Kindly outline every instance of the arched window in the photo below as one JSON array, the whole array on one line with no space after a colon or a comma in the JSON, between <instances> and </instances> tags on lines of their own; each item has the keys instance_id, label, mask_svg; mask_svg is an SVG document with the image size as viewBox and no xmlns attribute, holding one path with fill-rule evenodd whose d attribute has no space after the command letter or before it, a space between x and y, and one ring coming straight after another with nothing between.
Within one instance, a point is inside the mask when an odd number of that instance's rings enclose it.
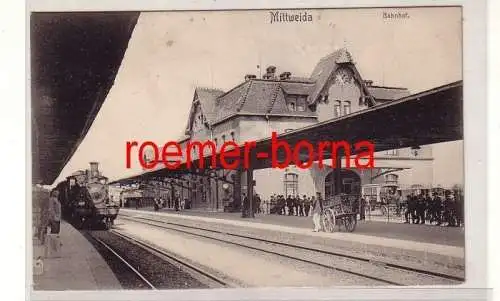
<instances>
[{"instance_id":1,"label":"arched window","mask_svg":"<svg viewBox=\"0 0 500 301\"><path fill-rule=\"evenodd\" d=\"M351 102L349 101L345 101L344 104L344 112L343 110L344 115L347 115L351 113Z\"/></svg>"},{"instance_id":2,"label":"arched window","mask_svg":"<svg viewBox=\"0 0 500 301\"><path fill-rule=\"evenodd\" d=\"M334 117L336 118L341 116L341 103L338 99L336 102L335 100L334 107Z\"/></svg>"},{"instance_id":3,"label":"arched window","mask_svg":"<svg viewBox=\"0 0 500 301\"><path fill-rule=\"evenodd\" d=\"M289 195L294 196L298 195L299 191L298 190L298 174L289 172L286 172L284 176L284 193L285 197Z\"/></svg>"}]
</instances>

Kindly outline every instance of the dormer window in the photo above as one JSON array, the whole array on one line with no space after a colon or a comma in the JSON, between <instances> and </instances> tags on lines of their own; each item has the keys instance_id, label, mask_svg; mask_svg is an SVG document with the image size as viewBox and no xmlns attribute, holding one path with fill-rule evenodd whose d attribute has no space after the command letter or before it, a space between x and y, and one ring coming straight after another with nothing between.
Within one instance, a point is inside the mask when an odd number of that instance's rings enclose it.
<instances>
[{"instance_id":1,"label":"dormer window","mask_svg":"<svg viewBox=\"0 0 500 301\"><path fill-rule=\"evenodd\" d=\"M296 102L289 102L288 107L290 111L294 111L296 110L295 103Z\"/></svg>"},{"instance_id":2,"label":"dormer window","mask_svg":"<svg viewBox=\"0 0 500 301\"><path fill-rule=\"evenodd\" d=\"M344 104L344 115L347 115L351 113L351 102L349 101L345 101Z\"/></svg>"},{"instance_id":3,"label":"dormer window","mask_svg":"<svg viewBox=\"0 0 500 301\"><path fill-rule=\"evenodd\" d=\"M338 99L336 102L335 100L334 109L334 117L336 118L341 116L341 103Z\"/></svg>"},{"instance_id":4,"label":"dormer window","mask_svg":"<svg viewBox=\"0 0 500 301\"><path fill-rule=\"evenodd\" d=\"M305 98L303 97L301 97L297 99L297 103L296 105L297 111L301 112L305 111Z\"/></svg>"}]
</instances>

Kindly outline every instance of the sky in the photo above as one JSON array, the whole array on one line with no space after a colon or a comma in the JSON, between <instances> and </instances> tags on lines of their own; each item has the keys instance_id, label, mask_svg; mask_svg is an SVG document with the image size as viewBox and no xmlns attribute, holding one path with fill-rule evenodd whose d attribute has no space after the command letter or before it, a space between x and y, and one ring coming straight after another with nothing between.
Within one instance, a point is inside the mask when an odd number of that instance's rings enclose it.
<instances>
[{"instance_id":1,"label":"sky","mask_svg":"<svg viewBox=\"0 0 500 301\"><path fill-rule=\"evenodd\" d=\"M195 87L219 88L226 91L242 82L246 73L260 75L256 65L262 66L263 72L268 65L276 65L278 74L287 70L295 76L309 76L319 60L342 46L350 52L362 77L374 81L374 85L405 87L415 93L462 79L462 57L461 8L412 8L399 11L408 12L409 19L383 19L383 12L395 12L399 10L362 9L297 10L312 15L314 21L299 23L270 23L270 11L211 11L147 12L140 15L114 83L86 137L54 183L57 183L76 170L88 168L89 161L99 161L102 173L112 180L140 173L137 158L132 158L134 165L130 170L126 168L125 146L127 141L154 141L159 145L179 138L184 133ZM438 147L433 150L435 156L446 155L448 149ZM453 158L461 160L461 152Z\"/></svg>"}]
</instances>

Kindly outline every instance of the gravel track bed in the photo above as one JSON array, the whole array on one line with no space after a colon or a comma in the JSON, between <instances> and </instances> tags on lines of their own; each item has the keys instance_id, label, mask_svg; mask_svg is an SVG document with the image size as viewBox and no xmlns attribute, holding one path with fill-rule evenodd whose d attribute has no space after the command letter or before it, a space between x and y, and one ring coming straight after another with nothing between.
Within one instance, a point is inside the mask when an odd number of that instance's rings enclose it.
<instances>
[{"instance_id":1,"label":"gravel track bed","mask_svg":"<svg viewBox=\"0 0 500 301\"><path fill-rule=\"evenodd\" d=\"M125 213L121 214L122 216L147 218L172 223L176 223L192 227L199 227L219 231L278 241L285 243L303 245L308 247L352 256L367 257L376 260L422 269L463 277L465 273L463 263L451 264L423 258L401 254L397 251L392 253L386 250L379 250L375 247L369 249L356 243L345 242L341 242L337 240L324 238L322 239L306 235L286 233L281 233L277 231L268 231L238 226L231 226L230 230L226 224L200 222L179 218L167 216L152 216L145 213L130 215Z\"/></svg>"},{"instance_id":2,"label":"gravel track bed","mask_svg":"<svg viewBox=\"0 0 500 301\"><path fill-rule=\"evenodd\" d=\"M201 235L216 239L225 241L230 245L234 243L259 249L276 253L304 260L320 263L329 267L364 274L391 282L403 285L419 285L458 284L459 282L432 276L389 267L384 267L376 264L323 253L310 250L303 250L292 247L275 244L244 238L227 235L220 233L214 233L209 231L196 229L191 229L179 226L167 225L159 223L151 222L151 224L155 224L161 227L166 227L172 231L176 232L178 230L196 235ZM328 267L322 267L307 263L294 261L295 266L313 265L318 270L328 270ZM385 284L382 282L372 281L374 283L366 284L367 285ZM278 260L283 260L283 256L273 255L278 257ZM365 282L369 279L364 278Z\"/></svg>"},{"instance_id":3,"label":"gravel track bed","mask_svg":"<svg viewBox=\"0 0 500 301\"><path fill-rule=\"evenodd\" d=\"M131 232L128 226L135 225L140 226L141 228L154 230L154 232L160 232L171 235L183 237L187 240L194 240L198 242L213 245L217 245L229 251L236 252L245 258L252 257L256 257L263 261L262 265L247 267L253 270L261 270L263 274L268 273L267 269L266 262L274 266L279 265L300 273L303 273L315 278L321 278L321 284L317 283L313 286L327 287L338 286L376 286L387 285L387 283L370 279L325 267L323 267L313 264L299 261L279 255L267 253L249 248L198 236L195 236L177 231L152 226L146 223L129 220L123 220L116 224L115 229L121 233L122 231L128 235L150 244L155 245L155 240L148 239L146 235L141 234L142 230ZM233 282L235 287L275 287L275 284L263 282L257 286L247 283L243 280L238 278L231 269L213 270L222 274ZM282 274L278 277L285 279L287 278L286 274ZM224 258L224 254L220 252L220 258ZM167 252L172 252L166 247ZM312 286L307 284L301 286ZM294 285L285 285L288 286L296 286ZM198 263L203 265L203 262Z\"/></svg>"},{"instance_id":4,"label":"gravel track bed","mask_svg":"<svg viewBox=\"0 0 500 301\"><path fill-rule=\"evenodd\" d=\"M133 271L127 266L108 249L92 237L92 235L88 232L83 232L84 236L95 248L103 258L106 262L120 283L123 289L150 289L150 287Z\"/></svg>"},{"instance_id":5,"label":"gravel track bed","mask_svg":"<svg viewBox=\"0 0 500 301\"><path fill-rule=\"evenodd\" d=\"M107 244L118 254L139 272L158 289L191 289L210 288L207 284L203 283L186 272L179 267L164 260L141 247L122 238L108 231L93 231L90 235L98 238ZM130 270L113 255L108 251L110 253L101 253L106 261L109 263L112 270L117 276L119 281L122 282L122 277L124 282L124 288L131 289L145 289L150 288L141 279L140 284L135 281L128 281L131 277L121 274L125 268ZM101 245L100 249L104 248ZM121 265L122 267L116 266Z\"/></svg>"}]
</instances>

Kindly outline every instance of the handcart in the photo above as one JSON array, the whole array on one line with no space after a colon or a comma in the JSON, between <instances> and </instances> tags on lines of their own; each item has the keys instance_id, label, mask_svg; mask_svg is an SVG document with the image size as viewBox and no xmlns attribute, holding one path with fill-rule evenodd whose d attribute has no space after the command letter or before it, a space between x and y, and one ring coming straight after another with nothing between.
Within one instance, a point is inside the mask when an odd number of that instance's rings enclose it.
<instances>
[{"instance_id":1,"label":"handcart","mask_svg":"<svg viewBox=\"0 0 500 301\"><path fill-rule=\"evenodd\" d=\"M340 195L336 195L329 199L324 201L324 208L322 214L322 223L324 231L331 233L335 231L336 226L338 226L339 230L343 227L346 231L351 232L355 230L357 223L357 214L356 201L358 201L361 195L353 195L342 194Z\"/></svg>"}]
</instances>

